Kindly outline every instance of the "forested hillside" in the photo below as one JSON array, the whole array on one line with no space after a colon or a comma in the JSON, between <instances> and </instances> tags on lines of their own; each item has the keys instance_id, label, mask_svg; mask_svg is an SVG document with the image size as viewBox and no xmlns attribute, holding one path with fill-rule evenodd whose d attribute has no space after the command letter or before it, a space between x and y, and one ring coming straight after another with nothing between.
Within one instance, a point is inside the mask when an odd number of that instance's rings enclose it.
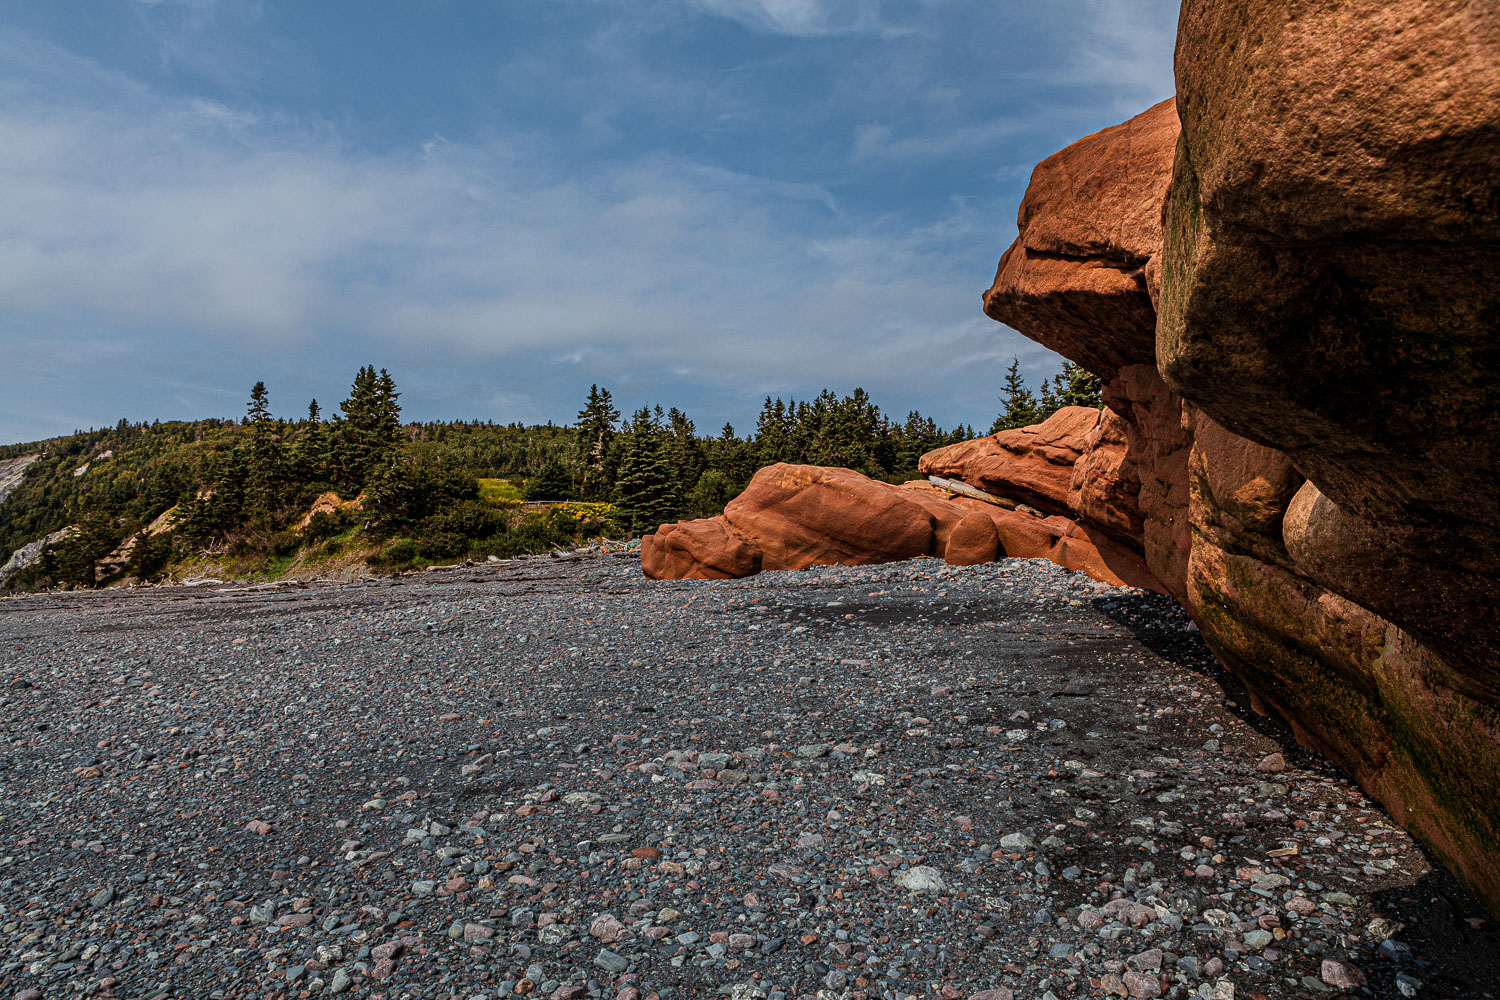
<instances>
[{"instance_id":1,"label":"forested hillside","mask_svg":"<svg viewBox=\"0 0 1500 1000\"><path fill-rule=\"evenodd\" d=\"M717 515L761 466L781 462L844 466L890 482L913 478L922 453L976 435L970 426L945 430L915 411L894 422L860 388L843 397L826 390L809 401L766 398L754 432L742 437L727 423L717 434L702 434L690 416L676 408L643 407L624 420L608 390L592 386L572 427L465 422L403 423L395 379L368 366L357 373L347 399L327 415L315 400L297 420L274 416L267 386L255 383L243 419L129 423L38 442L0 447L0 461L36 456L0 507L0 556L14 556L0 583L10 587L94 586L125 578L147 581L199 571L261 578L351 563L396 569L442 561L543 551L591 537L636 535L678 518ZM1033 396L1012 367L994 429L1031 423L1091 390L1086 373L1070 368Z\"/></svg>"}]
</instances>

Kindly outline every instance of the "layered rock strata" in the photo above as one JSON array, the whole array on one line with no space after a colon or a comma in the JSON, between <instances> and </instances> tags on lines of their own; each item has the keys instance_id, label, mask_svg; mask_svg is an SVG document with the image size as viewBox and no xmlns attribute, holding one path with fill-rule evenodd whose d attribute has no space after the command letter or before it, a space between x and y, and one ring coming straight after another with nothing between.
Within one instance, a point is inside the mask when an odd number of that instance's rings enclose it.
<instances>
[{"instance_id":1,"label":"layered rock strata","mask_svg":"<svg viewBox=\"0 0 1500 1000\"><path fill-rule=\"evenodd\" d=\"M1492 903L1500 904L1500 618L1493 579L1500 566L1500 339L1495 328L1500 146L1500 17L1463 3L1189 3L1184 5L1177 63L1179 97L1058 152L1038 167L1019 213L1020 236L1002 259L985 312L1100 373L1126 439L1115 495L1137 489L1141 549L1154 575L1193 612L1208 643L1263 707L1287 719L1302 739L1337 760ZM1109 522L1097 506L1076 503L1075 513Z\"/></svg>"}]
</instances>

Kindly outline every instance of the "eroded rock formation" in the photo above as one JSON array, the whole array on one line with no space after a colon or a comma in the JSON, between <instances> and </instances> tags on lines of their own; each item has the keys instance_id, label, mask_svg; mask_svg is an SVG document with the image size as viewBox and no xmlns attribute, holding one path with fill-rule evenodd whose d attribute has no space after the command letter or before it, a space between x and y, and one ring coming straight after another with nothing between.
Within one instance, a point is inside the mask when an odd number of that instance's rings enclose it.
<instances>
[{"instance_id":1,"label":"eroded rock formation","mask_svg":"<svg viewBox=\"0 0 1500 1000\"><path fill-rule=\"evenodd\" d=\"M0 459L0 502L4 501L20 484L28 468L42 457L38 454L30 454L12 458Z\"/></svg>"},{"instance_id":2,"label":"eroded rock formation","mask_svg":"<svg viewBox=\"0 0 1500 1000\"><path fill-rule=\"evenodd\" d=\"M1020 238L1003 256L985 312L1100 373L1126 439L1112 506L1072 501L1073 513L1120 532L1135 481L1142 551L1152 571L1195 615L1209 644L1266 708L1343 765L1491 901L1500 906L1500 623L1493 578L1500 567L1500 338L1496 338L1500 139L1500 13L1467 3L1189 3L1178 40L1178 98L1076 143L1039 165L1020 211Z\"/></svg>"},{"instance_id":3,"label":"eroded rock formation","mask_svg":"<svg viewBox=\"0 0 1500 1000\"><path fill-rule=\"evenodd\" d=\"M1100 419L1100 410L1072 405L1062 409L1040 424L1007 431L938 449L921 456L918 469L925 475L960 479L984 490L1018 500L1048 513L1069 514L1069 494L1078 461L1089 451Z\"/></svg>"},{"instance_id":4,"label":"eroded rock formation","mask_svg":"<svg viewBox=\"0 0 1500 1000\"><path fill-rule=\"evenodd\" d=\"M711 579L743 576L764 570L799 569L818 564L864 565L932 555L955 565L973 565L1005 556L1045 558L1112 584L1159 588L1137 551L1106 533L1062 515L1038 516L947 493L923 481L896 486L879 482L847 469L778 464L760 470L742 495L730 503L722 517L664 525L642 541L642 568L650 577ZM1062 472L1062 496L1066 494L1071 465Z\"/></svg>"}]
</instances>

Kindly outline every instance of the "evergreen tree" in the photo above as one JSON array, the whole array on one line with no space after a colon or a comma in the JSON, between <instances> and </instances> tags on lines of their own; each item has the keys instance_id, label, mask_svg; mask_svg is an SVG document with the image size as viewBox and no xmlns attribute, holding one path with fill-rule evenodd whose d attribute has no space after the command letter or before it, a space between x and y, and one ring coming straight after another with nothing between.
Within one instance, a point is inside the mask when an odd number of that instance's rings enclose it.
<instances>
[{"instance_id":1,"label":"evergreen tree","mask_svg":"<svg viewBox=\"0 0 1500 1000\"><path fill-rule=\"evenodd\" d=\"M98 511L80 511L77 516L75 531L44 554L44 567L55 583L72 586L93 588L98 582L97 563L113 551L123 538L112 517Z\"/></svg>"},{"instance_id":2,"label":"evergreen tree","mask_svg":"<svg viewBox=\"0 0 1500 1000\"><path fill-rule=\"evenodd\" d=\"M294 448L292 464L296 475L304 487L314 487L327 479L328 451L328 439L317 399L312 399L309 405L307 419L299 430Z\"/></svg>"},{"instance_id":3,"label":"evergreen tree","mask_svg":"<svg viewBox=\"0 0 1500 1000\"><path fill-rule=\"evenodd\" d=\"M892 470L905 472L917 469L921 456L945 443L936 423L930 418L925 418L916 410L909 412L906 422L900 429L896 469Z\"/></svg>"},{"instance_id":4,"label":"evergreen tree","mask_svg":"<svg viewBox=\"0 0 1500 1000\"><path fill-rule=\"evenodd\" d=\"M547 460L536 473L527 481L524 492L525 499L533 501L561 501L570 499L572 491L571 475L561 461L554 457Z\"/></svg>"},{"instance_id":5,"label":"evergreen tree","mask_svg":"<svg viewBox=\"0 0 1500 1000\"><path fill-rule=\"evenodd\" d=\"M264 382L258 381L252 388L250 401L247 408L247 421L252 429L246 489L246 506L253 515L267 514L279 504L281 487L284 473L282 448L278 425L270 415L268 395Z\"/></svg>"},{"instance_id":6,"label":"evergreen tree","mask_svg":"<svg viewBox=\"0 0 1500 1000\"><path fill-rule=\"evenodd\" d=\"M1061 376L1057 375L1051 381L1043 381L1039 388L1036 409L1036 417L1038 421L1044 420L1062 407L1060 392L1061 387Z\"/></svg>"},{"instance_id":7,"label":"evergreen tree","mask_svg":"<svg viewBox=\"0 0 1500 1000\"><path fill-rule=\"evenodd\" d=\"M249 460L243 448L236 446L223 452L211 455L205 465L204 477L209 484L207 488L201 490L191 503L183 524L183 533L188 540L196 544L208 544L225 532L237 526L243 518L246 503L245 488L249 478Z\"/></svg>"},{"instance_id":8,"label":"evergreen tree","mask_svg":"<svg viewBox=\"0 0 1500 1000\"><path fill-rule=\"evenodd\" d=\"M813 461L820 464L844 467L870 475L877 475L883 471L876 455L883 433L883 422L879 411L863 388L856 388L850 396L839 399L826 390L819 398L823 410L817 445L813 453Z\"/></svg>"},{"instance_id":9,"label":"evergreen tree","mask_svg":"<svg viewBox=\"0 0 1500 1000\"><path fill-rule=\"evenodd\" d=\"M353 496L375 471L389 464L403 440L398 397L393 380L387 371L376 372L372 365L359 369L351 388L350 396L339 405L345 418L335 425L332 477L342 493Z\"/></svg>"},{"instance_id":10,"label":"evergreen tree","mask_svg":"<svg viewBox=\"0 0 1500 1000\"><path fill-rule=\"evenodd\" d=\"M990 433L1027 426L1038 422L1041 417L1035 397L1027 387L1019 371L1019 358L1014 358L1008 369L1000 398L1005 408L991 426Z\"/></svg>"},{"instance_id":11,"label":"evergreen tree","mask_svg":"<svg viewBox=\"0 0 1500 1000\"><path fill-rule=\"evenodd\" d=\"M678 514L680 493L676 490L671 469L664 457L660 429L652 412L644 407L633 416L623 443L619 474L615 489L615 502L620 511L620 519L633 534L651 533L662 524L673 521Z\"/></svg>"},{"instance_id":12,"label":"evergreen tree","mask_svg":"<svg viewBox=\"0 0 1500 1000\"><path fill-rule=\"evenodd\" d=\"M148 534L143 532L137 539L130 553L126 568L127 574L146 582L156 579L172 558L172 537L170 533Z\"/></svg>"},{"instance_id":13,"label":"evergreen tree","mask_svg":"<svg viewBox=\"0 0 1500 1000\"><path fill-rule=\"evenodd\" d=\"M732 425L726 422L717 438L710 443L710 468L721 471L734 488L739 488L748 482L755 470L755 459L751 444L738 438Z\"/></svg>"},{"instance_id":14,"label":"evergreen tree","mask_svg":"<svg viewBox=\"0 0 1500 1000\"><path fill-rule=\"evenodd\" d=\"M673 406L667 413L667 429L668 437L665 447L665 456L673 475L673 481L680 495L686 495L698 482L707 465L707 454L702 441L697 437L694 422L684 413Z\"/></svg>"},{"instance_id":15,"label":"evergreen tree","mask_svg":"<svg viewBox=\"0 0 1500 1000\"><path fill-rule=\"evenodd\" d=\"M620 416L607 389L601 390L596 384L591 386L585 407L578 414L575 456L580 473L579 493L584 497L600 499L609 495L614 483L614 449L615 425Z\"/></svg>"},{"instance_id":16,"label":"evergreen tree","mask_svg":"<svg viewBox=\"0 0 1500 1000\"><path fill-rule=\"evenodd\" d=\"M374 384L374 409L372 421L372 433L375 445L380 454L382 463L403 443L404 437L400 417L399 396L393 378L382 368Z\"/></svg>"},{"instance_id":17,"label":"evergreen tree","mask_svg":"<svg viewBox=\"0 0 1500 1000\"><path fill-rule=\"evenodd\" d=\"M267 390L264 381L257 381L252 388L250 402L247 408L247 415L245 423L258 427L270 420Z\"/></svg>"},{"instance_id":18,"label":"evergreen tree","mask_svg":"<svg viewBox=\"0 0 1500 1000\"><path fill-rule=\"evenodd\" d=\"M1062 372L1054 380L1057 385L1057 394L1060 406L1084 406L1102 408L1102 384L1099 376L1071 362L1065 361Z\"/></svg>"},{"instance_id":19,"label":"evergreen tree","mask_svg":"<svg viewBox=\"0 0 1500 1000\"><path fill-rule=\"evenodd\" d=\"M779 397L773 403L771 396L766 396L758 421L753 445L754 461L757 466L763 467L780 462L795 461L790 423L786 405Z\"/></svg>"}]
</instances>

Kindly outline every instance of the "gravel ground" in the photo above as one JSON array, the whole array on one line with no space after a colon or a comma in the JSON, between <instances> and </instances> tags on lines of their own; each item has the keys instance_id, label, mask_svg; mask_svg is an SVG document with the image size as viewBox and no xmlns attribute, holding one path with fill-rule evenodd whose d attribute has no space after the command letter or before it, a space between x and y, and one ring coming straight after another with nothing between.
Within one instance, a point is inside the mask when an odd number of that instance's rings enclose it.
<instances>
[{"instance_id":1,"label":"gravel ground","mask_svg":"<svg viewBox=\"0 0 1500 1000\"><path fill-rule=\"evenodd\" d=\"M487 998L818 998L1329 997L1490 997L1500 993L1500 937L1478 903L1346 779L1244 708L1183 613L1166 598L1105 587L1037 560L955 569L933 561L773 574L732 582L646 582L632 559L599 555L530 560L337 586L173 588L0 600L0 996Z\"/></svg>"}]
</instances>

